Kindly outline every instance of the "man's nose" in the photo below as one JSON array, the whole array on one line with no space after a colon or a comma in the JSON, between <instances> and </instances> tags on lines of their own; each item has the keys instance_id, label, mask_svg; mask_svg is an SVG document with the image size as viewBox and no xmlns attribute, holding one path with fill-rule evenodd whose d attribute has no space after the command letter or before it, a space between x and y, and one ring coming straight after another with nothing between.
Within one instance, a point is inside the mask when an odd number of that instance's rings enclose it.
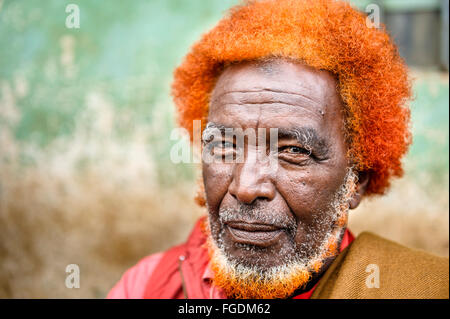
<instances>
[{"instance_id":1,"label":"man's nose","mask_svg":"<svg viewBox=\"0 0 450 319\"><path fill-rule=\"evenodd\" d=\"M247 162L236 164L233 179L229 187L229 193L239 201L246 204L251 204L257 199L264 199L270 201L275 197L275 186L273 185L270 171L266 165L258 163L246 161Z\"/></svg>"}]
</instances>

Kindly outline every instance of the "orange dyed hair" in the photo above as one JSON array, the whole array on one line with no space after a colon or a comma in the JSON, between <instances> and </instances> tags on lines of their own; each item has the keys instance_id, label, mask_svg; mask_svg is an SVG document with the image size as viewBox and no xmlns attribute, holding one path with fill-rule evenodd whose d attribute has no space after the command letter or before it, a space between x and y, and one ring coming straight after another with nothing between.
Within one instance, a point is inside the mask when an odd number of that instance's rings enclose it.
<instances>
[{"instance_id":1,"label":"orange dyed hair","mask_svg":"<svg viewBox=\"0 0 450 319\"><path fill-rule=\"evenodd\" d=\"M403 175L401 157L406 153L411 142L409 127L410 113L405 104L411 95L406 65L399 55L396 47L384 30L366 26L366 16L353 8L345 1L323 0L263 0L259 1L248 1L242 5L234 7L212 30L202 36L201 40L194 45L174 74L172 93L177 108L179 124L192 133L193 120L202 120L202 126L207 122L209 99L217 78L226 65L237 62L277 57L292 59L316 68L329 71L336 77L338 84L337 90L345 107L345 130L349 147L349 155L355 162L358 170L368 172L370 179L366 194L382 194L389 185L391 177Z\"/></svg>"}]
</instances>

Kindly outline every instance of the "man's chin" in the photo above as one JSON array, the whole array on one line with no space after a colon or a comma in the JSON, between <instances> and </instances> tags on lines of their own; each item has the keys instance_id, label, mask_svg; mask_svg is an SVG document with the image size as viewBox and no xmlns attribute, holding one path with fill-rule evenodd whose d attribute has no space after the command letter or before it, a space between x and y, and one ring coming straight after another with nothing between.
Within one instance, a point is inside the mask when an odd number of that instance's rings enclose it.
<instances>
[{"instance_id":1,"label":"man's chin","mask_svg":"<svg viewBox=\"0 0 450 319\"><path fill-rule=\"evenodd\" d=\"M283 299L289 297L298 289L305 286L309 281L312 274L305 265L293 262L289 264L283 264L270 266L253 256L244 260L241 258L234 259L227 256L219 249L216 247L210 250L211 258L211 266L215 275L213 281L215 285L223 289L225 293L228 297L240 299Z\"/></svg>"},{"instance_id":2,"label":"man's chin","mask_svg":"<svg viewBox=\"0 0 450 319\"><path fill-rule=\"evenodd\" d=\"M292 296L295 292L303 289L324 270L324 262L335 258L338 253L338 246L341 230L337 230L325 240L313 258L300 258L294 254L288 254L284 251L270 252L271 248L266 248L246 246L237 246L230 250L223 249L225 243L222 238L220 249L210 234L207 241L208 250L211 262L211 267L214 273L213 283L222 289L228 297L240 299L284 299ZM287 255L293 256L287 259Z\"/></svg>"},{"instance_id":3,"label":"man's chin","mask_svg":"<svg viewBox=\"0 0 450 319\"><path fill-rule=\"evenodd\" d=\"M290 255L285 250L275 249L273 246L269 247L262 247L245 244L233 243L231 249L224 249L223 253L226 257L228 261L236 265L240 265L243 267L254 269L261 273L263 273L271 268L277 267L281 267L289 263L290 261L286 256Z\"/></svg>"}]
</instances>

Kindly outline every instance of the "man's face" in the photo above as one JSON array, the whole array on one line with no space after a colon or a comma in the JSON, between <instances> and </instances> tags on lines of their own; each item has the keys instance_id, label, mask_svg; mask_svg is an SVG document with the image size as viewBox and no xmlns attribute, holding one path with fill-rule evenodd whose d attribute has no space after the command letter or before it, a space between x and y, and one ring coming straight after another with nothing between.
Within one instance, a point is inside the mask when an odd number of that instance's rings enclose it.
<instances>
[{"instance_id":1,"label":"man's face","mask_svg":"<svg viewBox=\"0 0 450 319\"><path fill-rule=\"evenodd\" d=\"M209 225L213 241L222 251L228 261L261 273L266 269L275 269L297 261L306 262L317 255L329 236L338 226L337 216L338 206L343 204L342 192L348 173L347 147L343 127L342 103L336 91L337 82L329 73L283 60L261 63L243 63L227 67L219 77L211 97L208 121L211 126L223 129L228 128L254 131L257 137L255 141L245 138L243 147L237 150L236 139L223 137L220 151L211 151L208 141L204 141L204 152L241 153L244 160L231 162L218 161L212 162L203 162L203 174L209 218ZM271 151L269 141L265 146L261 141L270 138L270 128L278 128L278 144ZM257 160L262 152L275 159L276 163ZM266 138L259 138L265 129Z\"/></svg>"}]
</instances>

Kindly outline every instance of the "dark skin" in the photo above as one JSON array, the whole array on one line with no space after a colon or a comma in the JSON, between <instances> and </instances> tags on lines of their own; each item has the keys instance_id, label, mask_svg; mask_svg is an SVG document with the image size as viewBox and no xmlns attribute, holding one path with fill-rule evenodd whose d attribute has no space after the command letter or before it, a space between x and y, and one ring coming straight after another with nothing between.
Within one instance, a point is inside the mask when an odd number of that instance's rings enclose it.
<instances>
[{"instance_id":1,"label":"dark skin","mask_svg":"<svg viewBox=\"0 0 450 319\"><path fill-rule=\"evenodd\" d=\"M217 239L218 233L223 230L224 247L232 258L248 264L256 263L263 267L277 266L284 255L293 253L297 247L305 247L305 256L309 256L316 249L327 232L334 227L327 213L334 195L342 184L348 168L351 163L347 157L347 146L344 134L343 104L336 90L337 81L330 73L287 60L273 60L265 63L247 62L229 66L221 74L212 93L208 121L219 127L249 129L267 129L278 127L277 170L268 169L267 164L252 160L261 149L245 140L244 149L244 159L243 163L203 163L202 169L213 238ZM282 219L295 219L296 226L293 232L268 224L244 218L222 225L219 220L219 209L238 210L243 205L250 208L256 207L270 214L276 214ZM360 173L356 193L349 201L349 208L353 209L358 206L367 186L368 178ZM223 152L236 152L234 142L223 140ZM298 140L294 132L300 132L310 137L307 142ZM250 251L244 249L245 244L257 248ZM320 272L324 271L329 264L328 261Z\"/></svg>"}]
</instances>

